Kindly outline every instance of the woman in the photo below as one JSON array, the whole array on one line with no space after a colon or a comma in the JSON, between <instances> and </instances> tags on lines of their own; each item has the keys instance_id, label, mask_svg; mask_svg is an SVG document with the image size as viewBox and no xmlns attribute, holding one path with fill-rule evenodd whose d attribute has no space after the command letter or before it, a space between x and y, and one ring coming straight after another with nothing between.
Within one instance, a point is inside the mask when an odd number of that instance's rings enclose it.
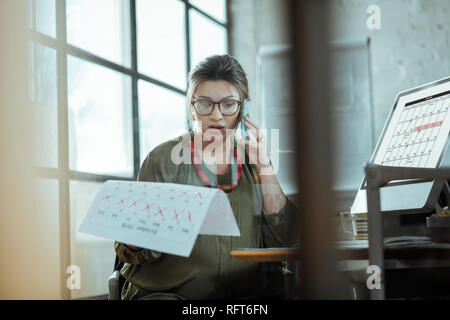
<instances>
[{"instance_id":1,"label":"woman","mask_svg":"<svg viewBox=\"0 0 450 320\"><path fill-rule=\"evenodd\" d=\"M243 114L243 100L249 99L247 78L244 71L236 59L228 55L207 57L190 72L187 104L191 128L194 121L195 127L184 135L161 144L151 151L141 167L138 180L174 183L220 188L225 191L237 221L241 237L199 235L189 258L161 253L116 242L115 247L117 255L126 263L120 272L126 280L122 292L122 299L230 299L246 297L262 297L267 282L260 264L243 262L230 256L230 251L237 248L250 248L287 246L295 241L297 231L295 205L285 197L271 166L264 137L250 116L245 118L245 123L250 133L250 141L241 142L235 134ZM176 164L171 157L173 149L178 143L189 140L191 163ZM245 146L246 153L240 156L239 146Z\"/></svg>"}]
</instances>

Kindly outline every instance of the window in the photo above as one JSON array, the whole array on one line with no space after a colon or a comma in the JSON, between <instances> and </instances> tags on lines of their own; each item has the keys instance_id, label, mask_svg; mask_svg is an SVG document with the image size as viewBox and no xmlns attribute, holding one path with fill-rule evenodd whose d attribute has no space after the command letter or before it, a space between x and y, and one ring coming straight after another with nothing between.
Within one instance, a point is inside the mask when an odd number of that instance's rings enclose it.
<instances>
[{"instance_id":1,"label":"window","mask_svg":"<svg viewBox=\"0 0 450 320\"><path fill-rule=\"evenodd\" d=\"M106 279L110 275L114 260L113 241L79 233L78 228L101 183L109 179L135 180L144 159L155 146L187 131L185 100L188 73L193 66L208 55L228 53L228 13L226 0L190 1L186 0L29 0L29 96L35 109L36 119L36 137L38 177L46 200L36 205L45 217L42 221L52 229L42 239L50 252L48 266L59 279L46 280L58 287L59 296L51 297L67 299L103 295L107 293ZM82 273L80 290L67 290L66 285L67 275L65 271L69 265L78 265Z\"/></svg>"}]
</instances>

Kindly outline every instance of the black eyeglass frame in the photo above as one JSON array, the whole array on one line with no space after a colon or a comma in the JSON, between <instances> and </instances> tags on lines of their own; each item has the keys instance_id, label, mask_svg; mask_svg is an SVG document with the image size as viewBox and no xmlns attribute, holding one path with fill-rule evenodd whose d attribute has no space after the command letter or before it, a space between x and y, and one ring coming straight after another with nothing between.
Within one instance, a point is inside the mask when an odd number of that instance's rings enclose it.
<instances>
[{"instance_id":1,"label":"black eyeglass frame","mask_svg":"<svg viewBox=\"0 0 450 320\"><path fill-rule=\"evenodd\" d=\"M232 116L239 112L241 108L242 102L237 100L227 98L222 100L218 102L211 101L210 99L202 98L200 99L198 99L191 102L191 104L196 112L200 115L203 116L207 116L211 114L214 110L216 104L220 105L219 106L219 110L222 114L224 116ZM212 109L211 110L208 114L203 114L199 113L195 105L195 103L199 101L200 100L206 100L210 101L213 105ZM234 113L230 114L225 114L223 113L221 107L221 103L224 101L233 101L238 103L238 107L236 111Z\"/></svg>"}]
</instances>

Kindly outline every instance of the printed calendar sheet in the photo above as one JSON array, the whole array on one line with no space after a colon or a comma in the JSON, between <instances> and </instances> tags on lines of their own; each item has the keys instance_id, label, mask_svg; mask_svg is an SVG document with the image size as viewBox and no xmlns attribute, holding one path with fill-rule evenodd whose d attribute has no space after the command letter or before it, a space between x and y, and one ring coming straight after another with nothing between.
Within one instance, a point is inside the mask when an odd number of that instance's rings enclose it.
<instances>
[{"instance_id":1,"label":"printed calendar sheet","mask_svg":"<svg viewBox=\"0 0 450 320\"><path fill-rule=\"evenodd\" d=\"M78 231L153 250L187 257L191 252L198 234L220 235L227 236L241 236L228 199L223 191L215 188L199 187L187 185L150 182L136 182L109 180L103 184L82 223Z\"/></svg>"}]
</instances>

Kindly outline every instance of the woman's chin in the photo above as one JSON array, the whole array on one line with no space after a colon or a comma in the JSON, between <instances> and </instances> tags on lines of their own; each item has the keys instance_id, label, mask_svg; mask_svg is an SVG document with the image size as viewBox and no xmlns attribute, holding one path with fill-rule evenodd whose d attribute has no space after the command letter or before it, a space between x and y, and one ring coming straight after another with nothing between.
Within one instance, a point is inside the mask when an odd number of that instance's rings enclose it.
<instances>
[{"instance_id":1,"label":"woman's chin","mask_svg":"<svg viewBox=\"0 0 450 320\"><path fill-rule=\"evenodd\" d=\"M229 138L233 136L234 130L232 129L223 128L219 129L207 128L203 133L204 140L205 139L209 139L213 140L217 142L222 141Z\"/></svg>"}]
</instances>

